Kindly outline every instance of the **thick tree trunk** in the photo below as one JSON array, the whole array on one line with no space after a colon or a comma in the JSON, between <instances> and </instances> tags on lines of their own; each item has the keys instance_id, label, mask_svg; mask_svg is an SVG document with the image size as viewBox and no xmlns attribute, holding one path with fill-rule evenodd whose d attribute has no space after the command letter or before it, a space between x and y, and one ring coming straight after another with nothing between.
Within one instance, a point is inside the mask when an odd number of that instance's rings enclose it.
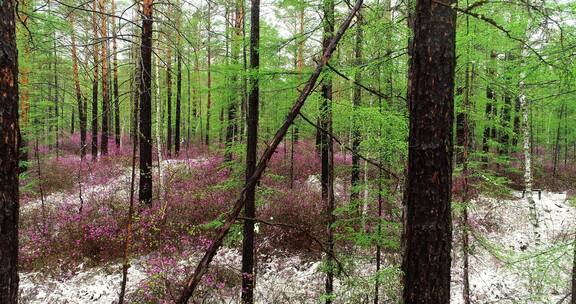
<instances>
[{"instance_id":1,"label":"thick tree trunk","mask_svg":"<svg viewBox=\"0 0 576 304\"><path fill-rule=\"evenodd\" d=\"M244 216L250 219L244 220L243 233L242 256L242 303L246 304L250 304L254 302L254 290L255 286L254 267L254 220L250 220L256 217L255 194L255 183L249 183L256 171L258 132L259 104L259 76L258 76L260 56L259 57L260 35L260 0L251 0L251 18L250 22L251 26L250 37L250 92L248 101L247 122L246 178L246 200L244 208Z\"/></svg>"},{"instance_id":2,"label":"thick tree trunk","mask_svg":"<svg viewBox=\"0 0 576 304\"><path fill-rule=\"evenodd\" d=\"M16 304L18 300L18 232L19 210L19 169L18 165L20 141L18 114L18 55L16 43L15 0L5 0L0 2L0 54L0 81L0 114L0 242L0 303Z\"/></svg>"},{"instance_id":3,"label":"thick tree trunk","mask_svg":"<svg viewBox=\"0 0 576 304\"><path fill-rule=\"evenodd\" d=\"M151 172L152 162L151 114L151 68L152 46L152 24L153 0L143 0L142 31L140 67L140 133L139 143L140 147L140 162L139 199L140 205L151 205L152 197L152 176Z\"/></svg>"},{"instance_id":4,"label":"thick tree trunk","mask_svg":"<svg viewBox=\"0 0 576 304\"><path fill-rule=\"evenodd\" d=\"M410 127L407 181L405 195L404 227L403 244L404 254L403 258L404 282L403 300L405 304L445 304L450 302L450 278L452 231L451 210L452 161L453 148L452 135L454 104L455 39L456 15L452 0L440 5L430 0L417 0L413 31L413 37L409 72L408 101L410 113ZM441 37L438 39L430 39L430 37Z\"/></svg>"},{"instance_id":5,"label":"thick tree trunk","mask_svg":"<svg viewBox=\"0 0 576 304\"><path fill-rule=\"evenodd\" d=\"M101 78L102 86L102 129L100 146L102 155L108 155L109 120L109 88L108 61L107 38L107 29L106 4L106 0L100 0L99 6L101 15L101 23L100 30L101 28L102 46L101 52L102 56L102 80Z\"/></svg>"}]
</instances>

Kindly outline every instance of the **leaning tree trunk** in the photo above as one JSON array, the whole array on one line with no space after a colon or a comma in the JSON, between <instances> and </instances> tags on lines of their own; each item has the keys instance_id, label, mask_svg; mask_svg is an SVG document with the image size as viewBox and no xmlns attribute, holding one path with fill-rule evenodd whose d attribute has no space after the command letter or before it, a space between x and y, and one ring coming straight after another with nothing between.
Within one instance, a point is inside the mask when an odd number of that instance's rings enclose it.
<instances>
[{"instance_id":1,"label":"leaning tree trunk","mask_svg":"<svg viewBox=\"0 0 576 304\"><path fill-rule=\"evenodd\" d=\"M18 165L20 144L19 139L18 100L18 58L16 42L15 5L15 0L5 0L0 2L0 53L4 54L0 58L0 110L0 167L0 246L1 250L0 259L0 303L13 304L17 303L18 298L18 232L19 210L19 169Z\"/></svg>"},{"instance_id":2,"label":"leaning tree trunk","mask_svg":"<svg viewBox=\"0 0 576 304\"><path fill-rule=\"evenodd\" d=\"M151 205L152 197L152 176L151 172L152 162L152 148L151 125L151 68L152 46L152 28L153 22L152 18L153 6L153 0L143 0L142 30L142 34L140 58L140 127L140 136L139 141L140 149L140 169L139 192L139 201L141 205Z\"/></svg>"},{"instance_id":3,"label":"leaning tree trunk","mask_svg":"<svg viewBox=\"0 0 576 304\"><path fill-rule=\"evenodd\" d=\"M225 238L245 205L246 199L246 194L249 188L255 187L266 168L269 161L302 108L307 98L311 93L323 69L328 61L331 57L338 43L350 24L353 17L363 3L363 0L358 0L340 27L323 54L311 76L292 107L283 123L274 136L272 141L263 153L255 169L254 173L250 178L240 193L231 210L226 217L222 226L218 232L216 237L207 250L197 265L193 274L186 279L185 287L178 297L175 303L184 304L192 297L218 250L222 245Z\"/></svg>"},{"instance_id":4,"label":"leaning tree trunk","mask_svg":"<svg viewBox=\"0 0 576 304\"><path fill-rule=\"evenodd\" d=\"M413 35L409 73L408 100L410 115L410 127L407 181L405 195L404 231L403 244L404 254L403 258L404 282L403 300L405 304L443 304L450 303L450 278L452 231L451 210L452 162L453 147L452 135L454 104L455 36L456 14L452 6L455 2L451 0L440 5L430 0L417 0L413 26ZM439 39L429 39L435 36Z\"/></svg>"}]
</instances>

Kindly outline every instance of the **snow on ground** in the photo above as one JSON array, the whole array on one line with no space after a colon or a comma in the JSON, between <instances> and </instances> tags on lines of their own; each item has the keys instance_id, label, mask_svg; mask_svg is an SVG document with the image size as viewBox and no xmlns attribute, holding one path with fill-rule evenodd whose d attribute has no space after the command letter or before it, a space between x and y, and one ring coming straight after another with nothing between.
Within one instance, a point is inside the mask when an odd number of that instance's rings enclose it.
<instances>
[{"instance_id":1,"label":"snow on ground","mask_svg":"<svg viewBox=\"0 0 576 304\"><path fill-rule=\"evenodd\" d=\"M52 278L48 275L37 272L20 274L20 302L31 304L50 304L54 303L79 304L85 303L102 304L117 303L121 279L121 263L101 267L86 269L80 268L73 274L65 278ZM288 303L290 299L301 299L304 304L308 298L312 302L321 294L323 283L323 277L319 269L320 262L308 262L301 259L297 256L278 256L262 262L258 276L258 282L256 292L258 303ZM129 269L127 291L128 295L138 289L139 285L146 277L144 257L133 261ZM240 252L236 249L222 248L212 262L212 267L228 267L239 268L241 261ZM239 294L231 298L227 296L214 296L211 298L228 303L236 303ZM184 262L190 271L200 257L199 253Z\"/></svg>"},{"instance_id":2,"label":"snow on ground","mask_svg":"<svg viewBox=\"0 0 576 304\"><path fill-rule=\"evenodd\" d=\"M476 233L471 238L470 273L471 303L556 303L567 294L572 258L572 244L575 227L576 210L568 202L566 193L554 193L543 191L541 199L534 193L539 222L537 240L530 219L530 207L527 201L521 198L521 193L515 193L512 200L500 200L489 198L481 198L472 204L469 217L470 223ZM116 300L121 278L120 263L89 269L79 269L69 276L54 278L39 272L21 274L21 303L56 303L112 303ZM316 303L322 294L324 279L320 261L302 258L296 255L272 254L260 259L258 267L258 282L256 291L257 303ZM452 304L462 304L462 257L459 236L456 228L453 254L452 277ZM83 190L84 196L97 195L104 193L122 193L129 184L129 171L104 185L97 185ZM241 257L237 249L223 248L214 259L213 265L232 268L239 272ZM145 277L144 256L133 261L129 273L128 292L134 292ZM46 204L56 204L65 200L71 200L79 204L77 192L52 194L46 198ZM177 166L184 164L193 167L208 163L209 159L193 159L189 160L165 160L166 167ZM372 261L360 261L352 276L366 276L375 272ZM336 297L343 303L356 303L351 293L344 292ZM191 266L201 257L199 252L184 263ZM318 186L317 177L311 177L307 182L312 187ZM40 201L28 203L23 209L38 207ZM228 299L227 303L237 303L238 296ZM336 290L340 293L341 283L336 281Z\"/></svg>"},{"instance_id":3,"label":"snow on ground","mask_svg":"<svg viewBox=\"0 0 576 304\"><path fill-rule=\"evenodd\" d=\"M121 264L116 264L94 268L83 269L81 265L75 273L65 278L52 278L43 273L37 272L20 274L20 302L33 304L37 303L50 304L72 304L95 303L109 304L117 302L122 278L122 268ZM138 285L146 276L142 265L143 259L131 261L132 267L129 268L128 276L127 293L133 292L137 289Z\"/></svg>"},{"instance_id":4,"label":"snow on ground","mask_svg":"<svg viewBox=\"0 0 576 304\"><path fill-rule=\"evenodd\" d=\"M471 236L470 277L471 299L473 303L558 303L568 292L572 262L572 244L575 227L576 211L567 200L567 192L557 193L543 191L540 199L537 192L533 192L539 223L537 230L532 224L529 205L526 199L522 199L522 193L513 193L514 200L500 200L485 198L474 202L469 218L472 226L477 231L476 236ZM452 304L462 304L462 256L460 247L455 248L453 253Z\"/></svg>"}]
</instances>

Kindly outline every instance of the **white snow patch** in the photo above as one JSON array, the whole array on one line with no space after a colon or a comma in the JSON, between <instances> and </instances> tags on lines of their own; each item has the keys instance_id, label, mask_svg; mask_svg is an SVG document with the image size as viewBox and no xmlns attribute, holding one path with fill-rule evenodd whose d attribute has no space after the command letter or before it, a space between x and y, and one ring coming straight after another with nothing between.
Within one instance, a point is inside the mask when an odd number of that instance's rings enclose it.
<instances>
[{"instance_id":1,"label":"white snow patch","mask_svg":"<svg viewBox=\"0 0 576 304\"><path fill-rule=\"evenodd\" d=\"M490 198L482 198L474 203L470 211L469 219L480 236L485 238L489 245L485 246L471 235L470 240L472 252L469 259L471 299L472 303L556 303L565 296L568 291L572 258L572 248L571 244L575 228L576 211L567 200L567 192L557 193L542 191L540 200L536 191L534 197L539 223L537 230L541 240L536 240L533 226L530 220L530 207L526 199L522 198L522 192L513 193L514 199L501 201ZM462 304L462 253L460 247L454 247L452 270L452 304ZM460 239L455 239L455 243L460 243Z\"/></svg>"},{"instance_id":2,"label":"white snow patch","mask_svg":"<svg viewBox=\"0 0 576 304\"><path fill-rule=\"evenodd\" d=\"M20 275L20 302L33 304L48 303L57 303L80 304L86 303L103 304L117 303L122 279L122 268L121 264L114 264L114 265L85 269L79 266L76 273L67 278L52 278L40 272L26 273ZM131 261L131 266L128 271L127 294L135 291L139 283L146 278L142 263L144 259L139 259Z\"/></svg>"}]
</instances>

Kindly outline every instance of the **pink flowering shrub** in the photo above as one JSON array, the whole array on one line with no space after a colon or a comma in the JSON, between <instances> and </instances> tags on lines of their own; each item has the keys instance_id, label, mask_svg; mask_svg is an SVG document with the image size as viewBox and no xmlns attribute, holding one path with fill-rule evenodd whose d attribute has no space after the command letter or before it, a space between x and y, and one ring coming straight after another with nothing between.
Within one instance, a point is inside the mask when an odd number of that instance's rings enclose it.
<instances>
[{"instance_id":1,"label":"pink flowering shrub","mask_svg":"<svg viewBox=\"0 0 576 304\"><path fill-rule=\"evenodd\" d=\"M100 156L98 161L92 162L89 155L81 162L76 153L77 137L73 134L68 142L61 141L61 149L67 153L57 158L52 155L44 155L41 161L44 208L39 199L38 187L33 185L35 166L29 167L29 177L22 181L22 187L34 189L22 196L21 263L24 270L56 268L61 271L72 271L77 264L84 263L89 266L110 262L118 262L122 259L127 222L131 156L130 144L125 144L116 151L112 140L108 156ZM164 191L160 191L159 186L156 154L153 163L154 197L151 207L139 206L137 188L134 197L135 211L130 257L145 257L144 263L148 276L142 283L138 292L132 295L139 303L171 303L194 264L211 243L222 217L231 207L244 183L243 161L241 155L231 164L225 164L222 155L208 154L200 148L182 149L178 156L167 160L164 166ZM273 157L258 189L258 217L271 222L285 223L300 229L283 226L258 225L259 251L264 252L272 248L307 252L317 254L321 253L321 248L310 236L324 243L325 217L318 186L310 184L309 177L320 171L320 164L313 141L302 141L295 146L294 165L294 183L290 189L290 159L281 148ZM233 298L239 295L240 274L233 270L237 265L228 267L214 267L204 279L200 292L202 298L220 297ZM336 177L343 184L348 183L350 157L337 153L335 157ZM226 243L230 247L240 246L241 227L239 219ZM338 199L341 206L349 195L345 189Z\"/></svg>"}]
</instances>

